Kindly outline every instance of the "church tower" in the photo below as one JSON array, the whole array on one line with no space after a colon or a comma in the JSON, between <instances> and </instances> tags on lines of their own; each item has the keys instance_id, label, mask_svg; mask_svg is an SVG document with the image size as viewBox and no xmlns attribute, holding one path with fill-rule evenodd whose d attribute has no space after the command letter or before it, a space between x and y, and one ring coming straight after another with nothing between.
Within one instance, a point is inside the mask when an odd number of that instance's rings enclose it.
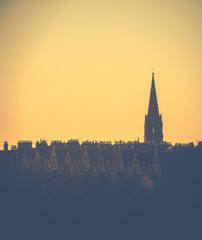
<instances>
[{"instance_id":1,"label":"church tower","mask_svg":"<svg viewBox=\"0 0 202 240\"><path fill-rule=\"evenodd\" d=\"M145 117L145 133L144 138L145 142L155 143L159 143L163 141L162 120L162 115L159 115L159 112L157 98L155 86L154 75L154 73L152 73L152 81L150 97L148 112L148 113Z\"/></svg>"}]
</instances>

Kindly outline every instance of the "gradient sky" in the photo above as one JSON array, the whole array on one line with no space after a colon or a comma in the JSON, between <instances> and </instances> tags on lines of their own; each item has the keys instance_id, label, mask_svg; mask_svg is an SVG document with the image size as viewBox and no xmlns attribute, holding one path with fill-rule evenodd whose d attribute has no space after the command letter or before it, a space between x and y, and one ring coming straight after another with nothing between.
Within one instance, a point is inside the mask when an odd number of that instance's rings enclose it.
<instances>
[{"instance_id":1,"label":"gradient sky","mask_svg":"<svg viewBox=\"0 0 202 240\"><path fill-rule=\"evenodd\" d=\"M171 0L167 1L159 0L63 0L9 0L0 2L0 110L1 114L0 123L0 149L5 139L10 144L16 144L18 140L29 139L35 141L41 138L49 140L67 140L73 138L94 140L134 140L139 137L142 142L144 134L144 117L148 110L152 73L152 68L154 68L159 109L163 117L164 140L175 142L188 142L202 140L202 109L201 104L202 82L202 0Z\"/></svg>"}]
</instances>

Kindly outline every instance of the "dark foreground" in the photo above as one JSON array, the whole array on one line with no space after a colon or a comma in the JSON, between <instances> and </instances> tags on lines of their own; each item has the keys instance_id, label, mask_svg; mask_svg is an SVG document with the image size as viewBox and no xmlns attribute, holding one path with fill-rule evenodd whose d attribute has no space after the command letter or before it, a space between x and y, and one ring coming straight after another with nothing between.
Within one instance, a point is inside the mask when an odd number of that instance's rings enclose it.
<instances>
[{"instance_id":1,"label":"dark foreground","mask_svg":"<svg viewBox=\"0 0 202 240\"><path fill-rule=\"evenodd\" d=\"M202 214L201 191L202 187L193 183L188 183L177 181L167 181L160 183L156 183L151 189L142 185L137 185L129 183L124 186L107 188L103 186L95 186L87 188L67 189L56 186L55 187L41 184L34 184L16 183L16 181L10 181L3 179L1 183L0 212L0 239L60 239L156 239L202 239Z\"/></svg>"}]
</instances>

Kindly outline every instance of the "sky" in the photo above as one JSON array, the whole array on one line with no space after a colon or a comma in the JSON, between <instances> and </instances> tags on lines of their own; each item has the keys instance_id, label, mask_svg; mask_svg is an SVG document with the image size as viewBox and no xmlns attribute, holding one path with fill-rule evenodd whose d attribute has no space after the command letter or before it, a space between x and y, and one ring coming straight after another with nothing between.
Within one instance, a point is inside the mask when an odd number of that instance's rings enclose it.
<instances>
[{"instance_id":1,"label":"sky","mask_svg":"<svg viewBox=\"0 0 202 240\"><path fill-rule=\"evenodd\" d=\"M144 119L148 109L152 75L154 70L159 110L162 115L164 140L172 143L179 142L184 143L202 141L202 109L201 104L202 82L202 30L201 26L202 18L202 1L198 0L109 0L5 0L0 2L0 130L0 149L6 140L11 145L16 144L18 140L30 140L34 142L41 138L49 141L74 139L85 140L120 140L131 141L139 139L143 142L144 136Z\"/></svg>"}]
</instances>

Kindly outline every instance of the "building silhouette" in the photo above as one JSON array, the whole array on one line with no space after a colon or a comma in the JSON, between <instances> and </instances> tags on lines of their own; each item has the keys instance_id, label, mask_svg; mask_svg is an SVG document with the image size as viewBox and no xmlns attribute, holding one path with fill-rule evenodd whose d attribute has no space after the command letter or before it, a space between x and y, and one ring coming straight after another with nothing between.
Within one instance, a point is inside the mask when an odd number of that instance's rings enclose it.
<instances>
[{"instance_id":1,"label":"building silhouette","mask_svg":"<svg viewBox=\"0 0 202 240\"><path fill-rule=\"evenodd\" d=\"M158 106L156 91L154 77L154 73L152 73L152 81L150 97L148 112L148 113L145 117L145 130L144 141L150 143L161 143L163 140L163 134L162 125L163 127L162 120L162 115L159 115L159 111Z\"/></svg>"},{"instance_id":2,"label":"building silhouette","mask_svg":"<svg viewBox=\"0 0 202 240\"><path fill-rule=\"evenodd\" d=\"M103 180L113 185L115 182L137 180L141 177L146 176L154 178L169 176L190 178L190 176L195 177L200 176L201 180L202 164L202 142L198 142L198 146L194 147L194 143L184 144L175 144L175 147L170 143L163 141L162 122L162 117L159 112L154 77L154 73L152 73L152 81L148 113L145 117L145 142L135 141L130 141L126 142L121 140L113 143L110 141L84 141L80 143L78 140L71 139L66 142L56 140L48 144L46 140L41 140L36 142L36 147L33 146L32 141L19 141L17 145L11 146L10 151L8 148L8 143L4 141L4 150L0 152L0 174L11 173L21 178L36 176L64 176L68 179L70 183L83 178L94 177L93 183L97 179Z\"/></svg>"}]
</instances>

